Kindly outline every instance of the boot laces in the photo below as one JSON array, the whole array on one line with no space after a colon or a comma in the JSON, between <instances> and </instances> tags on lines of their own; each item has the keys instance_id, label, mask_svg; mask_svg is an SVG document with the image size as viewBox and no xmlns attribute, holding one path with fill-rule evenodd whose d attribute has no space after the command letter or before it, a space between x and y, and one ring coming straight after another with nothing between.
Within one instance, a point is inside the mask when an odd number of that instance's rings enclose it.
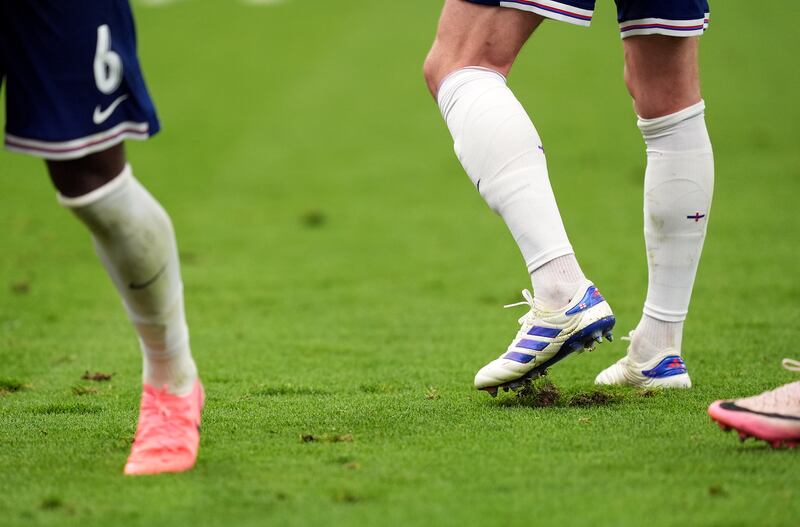
<instances>
[{"instance_id":1,"label":"boot laces","mask_svg":"<svg viewBox=\"0 0 800 527\"><path fill-rule=\"evenodd\" d=\"M191 439L186 431L193 428L191 421L189 403L181 398L172 396L165 387L154 394L145 393L142 404L140 419L141 426L136 435L135 443L140 450L178 451L186 448L186 444Z\"/></svg>"},{"instance_id":2,"label":"boot laces","mask_svg":"<svg viewBox=\"0 0 800 527\"><path fill-rule=\"evenodd\" d=\"M507 309L519 306L529 306L530 310L524 315L517 320L520 325L532 325L536 319L540 316L540 310L535 305L533 296L528 289L522 290L523 301L505 305L503 307Z\"/></svg>"}]
</instances>

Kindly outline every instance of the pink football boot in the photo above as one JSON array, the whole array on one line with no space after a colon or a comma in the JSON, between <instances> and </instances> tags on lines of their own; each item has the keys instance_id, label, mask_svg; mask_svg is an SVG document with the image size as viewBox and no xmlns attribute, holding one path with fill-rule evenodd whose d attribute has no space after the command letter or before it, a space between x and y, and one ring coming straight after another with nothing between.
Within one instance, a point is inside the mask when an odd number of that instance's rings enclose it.
<instances>
[{"instance_id":1,"label":"pink football boot","mask_svg":"<svg viewBox=\"0 0 800 527\"><path fill-rule=\"evenodd\" d=\"M204 391L201 383L197 379L190 393L184 396L171 395L166 388L158 389L146 384L143 388L138 425L131 453L124 470L125 475L139 475L186 471L194 466L199 448L199 431L204 400Z\"/></svg>"},{"instance_id":2,"label":"pink football boot","mask_svg":"<svg viewBox=\"0 0 800 527\"><path fill-rule=\"evenodd\" d=\"M794 447L800 444L800 380L755 396L728 401L715 401L708 409L709 414L723 430L736 429L742 442L751 436L766 441L776 448L783 446ZM800 362L788 359L784 359L782 365L789 371L800 371Z\"/></svg>"}]
</instances>

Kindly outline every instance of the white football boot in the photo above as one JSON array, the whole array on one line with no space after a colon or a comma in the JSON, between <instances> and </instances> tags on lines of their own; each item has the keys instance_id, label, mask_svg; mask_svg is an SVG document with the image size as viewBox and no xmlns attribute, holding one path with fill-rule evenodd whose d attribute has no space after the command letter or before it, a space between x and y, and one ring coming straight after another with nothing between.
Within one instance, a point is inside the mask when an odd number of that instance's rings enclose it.
<instances>
[{"instance_id":1,"label":"white football boot","mask_svg":"<svg viewBox=\"0 0 800 527\"><path fill-rule=\"evenodd\" d=\"M637 346L645 346L645 351L649 351L653 358L647 362L639 364L630 359L629 354L625 356L598 374L595 380L595 384L604 385L626 385L644 388L691 388L692 384L684 362L679 351L673 349L659 350L648 341L644 339L641 343L637 341ZM627 338L623 336L623 340L632 340L635 336L632 330Z\"/></svg>"},{"instance_id":2,"label":"white football boot","mask_svg":"<svg viewBox=\"0 0 800 527\"><path fill-rule=\"evenodd\" d=\"M506 306L530 305L530 311L519 319L520 329L508 348L501 356L480 369L475 377L475 387L496 396L499 388L518 390L525 388L531 381L544 373L546 369L576 351L590 350L605 337L611 342L615 319L610 307L598 290L591 282L585 279L568 304L560 310L548 310L539 305L528 290L521 291L525 301Z\"/></svg>"}]
</instances>

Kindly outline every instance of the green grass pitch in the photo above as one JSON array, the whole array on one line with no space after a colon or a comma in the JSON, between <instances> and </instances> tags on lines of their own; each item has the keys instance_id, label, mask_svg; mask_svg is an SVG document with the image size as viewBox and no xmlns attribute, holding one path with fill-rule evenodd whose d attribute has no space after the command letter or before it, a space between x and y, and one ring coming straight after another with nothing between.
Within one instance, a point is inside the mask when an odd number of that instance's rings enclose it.
<instances>
[{"instance_id":1,"label":"green grass pitch","mask_svg":"<svg viewBox=\"0 0 800 527\"><path fill-rule=\"evenodd\" d=\"M187 0L157 7L136 3L142 62L165 128L155 140L127 148L136 174L169 209L179 234L194 350L208 392L199 462L190 474L132 479L120 475L134 430L139 392L140 359L135 339L82 226L57 206L40 160L0 153L0 525L276 525L391 525L800 526L800 458L797 451L779 451L720 432L704 412L713 399L753 394L797 378L779 367L782 356L798 356L800 192L798 75L791 58L798 45L787 0L754 14L750 1L717 2L701 49L704 90L717 161L716 201L686 331L684 353L696 386L690 392L645 394L621 388L597 396L591 383L596 373L623 354L626 343L605 344L553 367L548 378L561 390L552 407L538 407L506 395L494 400L470 388L474 371L505 348L521 312L500 309L529 284L520 256L502 222L485 206L457 164L447 130L424 87L420 70L439 16L440 1L364 2L349 0L253 5L231 0ZM528 45L511 75L511 85L536 120L547 149L553 183L578 257L618 314L618 337L637 322L646 286L641 210L644 151L622 80L621 47L611 1L604 1L591 30L547 22ZM82 380L86 371L114 374L108 381Z\"/></svg>"}]
</instances>

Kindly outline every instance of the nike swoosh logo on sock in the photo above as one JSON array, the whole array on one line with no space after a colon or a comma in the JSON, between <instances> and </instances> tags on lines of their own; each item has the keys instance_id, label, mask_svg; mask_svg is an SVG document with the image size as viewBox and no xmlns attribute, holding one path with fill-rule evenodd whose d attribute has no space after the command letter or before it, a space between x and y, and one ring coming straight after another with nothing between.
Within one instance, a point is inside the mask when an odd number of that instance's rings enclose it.
<instances>
[{"instance_id":1,"label":"nike swoosh logo on sock","mask_svg":"<svg viewBox=\"0 0 800 527\"><path fill-rule=\"evenodd\" d=\"M151 278L144 282L140 283L131 282L129 285L129 289L138 290L144 289L156 281L164 272L166 270L167 264L164 264L158 272Z\"/></svg>"},{"instance_id":2,"label":"nike swoosh logo on sock","mask_svg":"<svg viewBox=\"0 0 800 527\"><path fill-rule=\"evenodd\" d=\"M119 97L113 101L109 107L104 110L102 110L100 105L96 105L92 118L95 125L99 125L106 121L113 113L120 104L126 100L130 96L126 94Z\"/></svg>"}]
</instances>

